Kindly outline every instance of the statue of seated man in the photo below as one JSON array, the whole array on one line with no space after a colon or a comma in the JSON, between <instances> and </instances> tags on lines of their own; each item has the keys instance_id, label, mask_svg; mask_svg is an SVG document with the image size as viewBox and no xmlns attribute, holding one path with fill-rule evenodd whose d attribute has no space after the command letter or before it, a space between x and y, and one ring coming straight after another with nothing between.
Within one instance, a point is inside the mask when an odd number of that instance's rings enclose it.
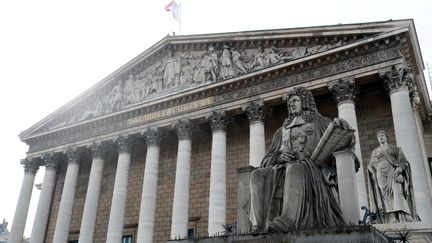
<instances>
[{"instance_id":1,"label":"statue of seated man","mask_svg":"<svg viewBox=\"0 0 432 243\"><path fill-rule=\"evenodd\" d=\"M370 200L371 206L371 210L378 213L379 216L378 223L392 223L418 221L420 220L417 214L415 205L412 180L410 166L401 149L393 145L387 143L387 136L384 130L379 130L377 136L379 146L372 151L368 167Z\"/></svg>"},{"instance_id":2,"label":"statue of seated man","mask_svg":"<svg viewBox=\"0 0 432 243\"><path fill-rule=\"evenodd\" d=\"M329 155L328 162L321 166L316 166L310 157L331 120L321 115L317 110L315 102L311 92L303 87L297 87L287 93L288 117L274 135L272 142L261 163L261 167L252 171L250 179L251 199L250 217L251 231L255 233L271 231L284 232L295 230L319 228L328 228L345 225L337 197L335 167ZM345 129L349 128L348 122L336 117L335 122ZM353 142L348 148L353 147Z\"/></svg>"}]
</instances>

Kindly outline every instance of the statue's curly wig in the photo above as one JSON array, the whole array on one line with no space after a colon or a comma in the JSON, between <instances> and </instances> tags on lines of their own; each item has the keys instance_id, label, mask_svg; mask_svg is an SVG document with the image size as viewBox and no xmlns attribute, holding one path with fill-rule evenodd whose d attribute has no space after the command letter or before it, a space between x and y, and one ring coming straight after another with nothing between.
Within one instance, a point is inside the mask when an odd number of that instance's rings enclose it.
<instances>
[{"instance_id":1,"label":"statue's curly wig","mask_svg":"<svg viewBox=\"0 0 432 243\"><path fill-rule=\"evenodd\" d=\"M283 98L288 102L291 97L296 95L300 97L302 104L302 114L304 119L308 121L312 121L312 120L316 119L317 116L321 116L317 109L315 101L311 91L304 87L300 86L301 87L296 87L285 94ZM290 123L294 118L294 116L288 108L288 117L284 123L286 125Z\"/></svg>"},{"instance_id":2,"label":"statue's curly wig","mask_svg":"<svg viewBox=\"0 0 432 243\"><path fill-rule=\"evenodd\" d=\"M300 97L302 102L302 107L303 111L308 111L317 112L316 104L313 96L311 92L311 91L304 87L300 86L301 87L296 87L286 93L284 99L288 102L291 97L296 95Z\"/></svg>"}]
</instances>

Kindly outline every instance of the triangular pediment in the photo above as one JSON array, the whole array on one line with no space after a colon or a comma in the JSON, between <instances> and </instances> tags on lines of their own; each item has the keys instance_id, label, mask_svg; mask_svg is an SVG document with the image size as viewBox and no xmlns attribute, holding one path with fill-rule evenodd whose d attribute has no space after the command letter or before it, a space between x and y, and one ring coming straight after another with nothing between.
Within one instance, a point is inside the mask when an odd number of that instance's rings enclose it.
<instances>
[{"instance_id":1,"label":"triangular pediment","mask_svg":"<svg viewBox=\"0 0 432 243\"><path fill-rule=\"evenodd\" d=\"M347 47L359 41L363 41L368 38L403 28L408 28L413 22L409 20L372 23L275 30L184 36L168 36L103 80L98 83L70 102L20 135L23 140L53 131L102 118L153 102L161 97L167 97L185 90L189 90L259 72L264 72L284 64L296 61L343 47Z\"/></svg>"}]
</instances>

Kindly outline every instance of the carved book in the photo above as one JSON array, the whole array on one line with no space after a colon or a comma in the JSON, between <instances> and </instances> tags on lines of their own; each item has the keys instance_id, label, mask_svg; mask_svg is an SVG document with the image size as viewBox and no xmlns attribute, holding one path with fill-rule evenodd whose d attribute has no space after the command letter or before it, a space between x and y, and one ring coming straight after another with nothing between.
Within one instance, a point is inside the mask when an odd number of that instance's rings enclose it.
<instances>
[{"instance_id":1,"label":"carved book","mask_svg":"<svg viewBox=\"0 0 432 243\"><path fill-rule=\"evenodd\" d=\"M350 129L345 129L340 125L333 120L328 126L311 156L312 161L318 166L324 164L328 159L334 152L340 151L346 148L350 145L352 137L355 131L354 129L348 128Z\"/></svg>"}]
</instances>

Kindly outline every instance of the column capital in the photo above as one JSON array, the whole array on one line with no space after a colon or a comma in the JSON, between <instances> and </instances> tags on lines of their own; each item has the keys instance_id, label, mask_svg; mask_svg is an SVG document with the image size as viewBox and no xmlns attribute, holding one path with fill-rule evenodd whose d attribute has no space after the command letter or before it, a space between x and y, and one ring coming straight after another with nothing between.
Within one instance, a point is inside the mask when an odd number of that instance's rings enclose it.
<instances>
[{"instance_id":1,"label":"column capital","mask_svg":"<svg viewBox=\"0 0 432 243\"><path fill-rule=\"evenodd\" d=\"M227 115L226 115L225 111L213 111L207 118L208 122L209 121L211 128L213 132L220 131L225 131L227 124L231 122L232 120L232 118Z\"/></svg>"},{"instance_id":2,"label":"column capital","mask_svg":"<svg viewBox=\"0 0 432 243\"><path fill-rule=\"evenodd\" d=\"M79 160L82 154L82 151L77 148L69 148L65 153L67 158L68 164L79 164Z\"/></svg>"},{"instance_id":3,"label":"column capital","mask_svg":"<svg viewBox=\"0 0 432 243\"><path fill-rule=\"evenodd\" d=\"M328 83L328 88L331 93L332 93L334 98L337 102L339 104L343 102L355 102L357 98L357 96L359 92L359 88L356 84L354 78L355 77L349 77L347 78L341 79L331 82Z\"/></svg>"},{"instance_id":4,"label":"column capital","mask_svg":"<svg viewBox=\"0 0 432 243\"><path fill-rule=\"evenodd\" d=\"M115 142L116 142L118 149L119 152L131 152L131 147L132 143L131 138L129 135L122 135L118 137Z\"/></svg>"},{"instance_id":5,"label":"column capital","mask_svg":"<svg viewBox=\"0 0 432 243\"><path fill-rule=\"evenodd\" d=\"M53 153L45 153L47 154L43 154L42 158L43 164L47 170L48 169L53 168L54 170L57 169L59 159L58 156Z\"/></svg>"},{"instance_id":6,"label":"column capital","mask_svg":"<svg viewBox=\"0 0 432 243\"><path fill-rule=\"evenodd\" d=\"M410 66L405 63L399 66L393 65L391 69L391 70L384 71L379 73L379 75L384 81L386 87L390 94L391 94L396 91L401 90L409 90L413 87L414 75L411 70Z\"/></svg>"},{"instance_id":7,"label":"column capital","mask_svg":"<svg viewBox=\"0 0 432 243\"><path fill-rule=\"evenodd\" d=\"M194 126L193 125L190 121L191 120L177 120L179 121L175 121L172 125L173 128L175 128L178 136L179 140L190 140L192 135Z\"/></svg>"},{"instance_id":8,"label":"column capital","mask_svg":"<svg viewBox=\"0 0 432 243\"><path fill-rule=\"evenodd\" d=\"M21 163L24 167L24 172L27 173L36 174L40 166L40 161L34 158L26 158L21 160Z\"/></svg>"},{"instance_id":9,"label":"column capital","mask_svg":"<svg viewBox=\"0 0 432 243\"><path fill-rule=\"evenodd\" d=\"M101 141L94 141L89 147L91 151L93 158L103 158L105 151L105 147L103 146Z\"/></svg>"},{"instance_id":10,"label":"column capital","mask_svg":"<svg viewBox=\"0 0 432 243\"><path fill-rule=\"evenodd\" d=\"M267 112L265 108L264 103L261 99L260 101L253 101L242 105L242 109L246 114L250 123L257 122L263 122L266 114Z\"/></svg>"},{"instance_id":11,"label":"column capital","mask_svg":"<svg viewBox=\"0 0 432 243\"><path fill-rule=\"evenodd\" d=\"M145 140L147 144L148 147L158 147L161 139L161 135L157 128L148 128L144 133Z\"/></svg>"}]
</instances>

